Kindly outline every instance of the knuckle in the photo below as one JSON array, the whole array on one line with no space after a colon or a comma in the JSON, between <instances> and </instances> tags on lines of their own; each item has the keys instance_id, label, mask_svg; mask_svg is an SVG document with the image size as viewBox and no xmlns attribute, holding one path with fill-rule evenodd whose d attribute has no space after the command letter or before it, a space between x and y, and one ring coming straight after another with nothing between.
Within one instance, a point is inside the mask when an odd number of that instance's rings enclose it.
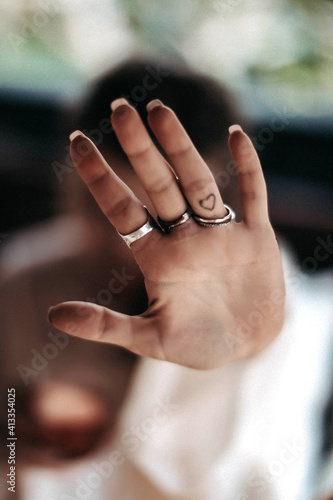
<instances>
[{"instance_id":1,"label":"knuckle","mask_svg":"<svg viewBox=\"0 0 333 500\"><path fill-rule=\"evenodd\" d=\"M240 194L241 198L245 199L248 201L252 201L265 200L266 198L265 194L260 192L260 191L253 189L242 189L244 190L240 190Z\"/></svg>"},{"instance_id":2,"label":"knuckle","mask_svg":"<svg viewBox=\"0 0 333 500\"><path fill-rule=\"evenodd\" d=\"M129 210L130 204L131 204L133 200L130 196L125 196L127 197L124 197L112 204L112 206L108 207L104 212L108 219L116 217L120 215L122 215L126 216L126 212Z\"/></svg>"},{"instance_id":3,"label":"knuckle","mask_svg":"<svg viewBox=\"0 0 333 500\"><path fill-rule=\"evenodd\" d=\"M245 197L248 201L252 201L257 199L258 198L258 194L256 191L250 190L241 190L240 193L241 197L245 199Z\"/></svg>"},{"instance_id":4,"label":"knuckle","mask_svg":"<svg viewBox=\"0 0 333 500\"><path fill-rule=\"evenodd\" d=\"M143 147L138 149L133 149L131 152L130 149L127 153L127 155L130 160L136 158L144 156L149 154L153 147L153 143L151 142L149 143Z\"/></svg>"},{"instance_id":5,"label":"knuckle","mask_svg":"<svg viewBox=\"0 0 333 500\"><path fill-rule=\"evenodd\" d=\"M151 185L147 186L147 192L153 194L160 194L164 192L169 190L174 182L175 182L175 178L170 175L159 179L156 179Z\"/></svg>"},{"instance_id":6,"label":"knuckle","mask_svg":"<svg viewBox=\"0 0 333 500\"><path fill-rule=\"evenodd\" d=\"M252 168L248 166L238 166L238 168L237 169L239 174L243 177L247 177L249 178L255 176L257 172L256 169Z\"/></svg>"},{"instance_id":7,"label":"knuckle","mask_svg":"<svg viewBox=\"0 0 333 500\"><path fill-rule=\"evenodd\" d=\"M179 140L177 145L174 145L173 150L168 153L168 154L171 158L184 156L190 153L190 152L193 147L192 143L191 143L186 140Z\"/></svg>"},{"instance_id":8,"label":"knuckle","mask_svg":"<svg viewBox=\"0 0 333 500\"><path fill-rule=\"evenodd\" d=\"M211 192L216 192L216 186L215 181L209 178L197 178L188 183L185 187L186 191L193 193L195 192L199 192L206 191L210 189L214 191Z\"/></svg>"},{"instance_id":9,"label":"knuckle","mask_svg":"<svg viewBox=\"0 0 333 500\"><path fill-rule=\"evenodd\" d=\"M108 171L102 171L104 172L99 172L91 173L89 176L89 177L86 182L87 186L91 187L90 188L95 186L97 183L104 182L109 173Z\"/></svg>"},{"instance_id":10,"label":"knuckle","mask_svg":"<svg viewBox=\"0 0 333 500\"><path fill-rule=\"evenodd\" d=\"M109 327L109 319L107 310L103 307L100 312L99 327L96 332L96 339L94 340L102 340L107 335Z\"/></svg>"}]
</instances>

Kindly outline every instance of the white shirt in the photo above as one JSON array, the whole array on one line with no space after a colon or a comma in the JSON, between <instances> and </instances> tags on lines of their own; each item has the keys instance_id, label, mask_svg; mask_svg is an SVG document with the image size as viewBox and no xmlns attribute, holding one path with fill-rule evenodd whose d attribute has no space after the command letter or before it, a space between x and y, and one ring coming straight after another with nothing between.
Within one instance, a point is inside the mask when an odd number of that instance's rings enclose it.
<instances>
[{"instance_id":1,"label":"white shirt","mask_svg":"<svg viewBox=\"0 0 333 500\"><path fill-rule=\"evenodd\" d=\"M147 359L141 361L126 405L123 412L115 447L123 452L126 460L110 480L111 498L134 500L141 498L165 499L212 500L303 500L310 498L316 486L312 471L318 457L320 442L320 417L328 389L325 377L333 338L333 281L331 277L315 278L302 275L284 251L283 260L287 290L287 305L285 326L279 336L261 353L251 358L209 371L199 371L167 362Z\"/></svg>"},{"instance_id":2,"label":"white shirt","mask_svg":"<svg viewBox=\"0 0 333 500\"><path fill-rule=\"evenodd\" d=\"M285 250L283 260L287 291L287 305L285 326L279 336L261 353L251 358L209 371L199 371L167 362L142 358L138 366L130 392L121 415L116 437L94 456L61 470L27 471L25 500L45 498L46 493L49 500L210 500L306 500L312 498L317 486L313 473L318 457L320 442L320 420L329 387L327 383L333 336L333 281L330 275L312 277L301 274ZM38 475L39 481L33 480Z\"/></svg>"}]
</instances>

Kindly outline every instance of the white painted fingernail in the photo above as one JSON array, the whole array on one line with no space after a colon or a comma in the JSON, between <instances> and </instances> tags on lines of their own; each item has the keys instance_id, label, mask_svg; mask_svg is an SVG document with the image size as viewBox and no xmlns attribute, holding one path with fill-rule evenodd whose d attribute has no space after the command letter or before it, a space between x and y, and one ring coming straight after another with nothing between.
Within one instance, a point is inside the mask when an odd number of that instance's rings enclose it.
<instances>
[{"instance_id":1,"label":"white painted fingernail","mask_svg":"<svg viewBox=\"0 0 333 500\"><path fill-rule=\"evenodd\" d=\"M84 137L84 134L79 130L75 130L77 131L72 132L69 137L70 141L72 142L75 138L79 136Z\"/></svg>"},{"instance_id":2,"label":"white painted fingernail","mask_svg":"<svg viewBox=\"0 0 333 500\"><path fill-rule=\"evenodd\" d=\"M119 98L111 102L111 107L112 111L114 111L118 108L123 105L129 105L128 101L124 98Z\"/></svg>"},{"instance_id":3,"label":"white painted fingernail","mask_svg":"<svg viewBox=\"0 0 333 500\"><path fill-rule=\"evenodd\" d=\"M154 108L163 106L163 103L158 99L154 99L147 104L146 109L148 113L152 111Z\"/></svg>"},{"instance_id":4,"label":"white painted fingernail","mask_svg":"<svg viewBox=\"0 0 333 500\"><path fill-rule=\"evenodd\" d=\"M234 132L238 131L243 132L243 131L242 127L238 124L233 124L235 125L230 126L228 130L230 135Z\"/></svg>"}]
</instances>

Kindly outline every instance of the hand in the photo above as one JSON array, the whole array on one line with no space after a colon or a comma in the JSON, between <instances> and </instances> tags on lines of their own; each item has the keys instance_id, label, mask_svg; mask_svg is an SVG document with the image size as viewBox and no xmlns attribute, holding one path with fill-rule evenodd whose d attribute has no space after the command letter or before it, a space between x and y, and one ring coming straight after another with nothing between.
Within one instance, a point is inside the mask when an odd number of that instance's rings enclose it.
<instances>
[{"instance_id":1,"label":"hand","mask_svg":"<svg viewBox=\"0 0 333 500\"><path fill-rule=\"evenodd\" d=\"M155 229L132 244L131 249L143 274L149 301L149 309L139 316L127 316L98 305L81 302L63 302L50 310L50 321L60 330L87 339L119 345L139 355L173 362L195 368L208 369L254 354L266 346L282 329L284 314L284 283L279 250L268 216L266 187L260 163L251 141L239 126L233 126L229 140L229 147L238 173L239 191L243 220L220 227L202 227L192 218L166 235L159 229ZM169 222L179 218L189 204L197 215L211 219L225 216L226 210L212 173L192 144L186 132L171 109L156 100L148 105L148 123L171 162L173 171L154 145L137 112L123 98L113 102L112 125L122 146L160 218ZM147 214L142 204L133 193L116 175L90 140L79 132L74 135L71 145L71 155L79 173L112 225L122 234L132 233L147 221ZM82 147L86 150L84 157L79 155Z\"/></svg>"}]
</instances>

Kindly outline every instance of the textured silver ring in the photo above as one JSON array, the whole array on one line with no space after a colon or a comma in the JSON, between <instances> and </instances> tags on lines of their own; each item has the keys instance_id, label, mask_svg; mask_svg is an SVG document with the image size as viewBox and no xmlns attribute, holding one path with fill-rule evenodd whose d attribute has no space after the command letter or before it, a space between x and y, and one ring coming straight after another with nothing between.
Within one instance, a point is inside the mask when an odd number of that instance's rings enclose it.
<instances>
[{"instance_id":1,"label":"textured silver ring","mask_svg":"<svg viewBox=\"0 0 333 500\"><path fill-rule=\"evenodd\" d=\"M229 224L234 220L236 216L234 212L228 205L224 205L227 211L227 215L221 218L211 219L207 219L197 215L197 214L193 213L193 217L196 222L201 225L207 227L214 227L223 226Z\"/></svg>"},{"instance_id":2,"label":"textured silver ring","mask_svg":"<svg viewBox=\"0 0 333 500\"><path fill-rule=\"evenodd\" d=\"M193 213L193 211L189 206L188 209L178 218L172 221L166 221L158 217L158 222L159 224L165 232L169 232L171 228L172 229L175 228L183 224L188 221L191 217Z\"/></svg>"},{"instance_id":3,"label":"textured silver ring","mask_svg":"<svg viewBox=\"0 0 333 500\"><path fill-rule=\"evenodd\" d=\"M136 241L140 239L154 229L158 227L157 223L148 210L146 206L144 206L145 211L146 209L147 215L147 222L139 228L136 230L132 232L125 235L120 233L117 231L120 237L124 240L128 247L132 247L130 246Z\"/></svg>"}]
</instances>

